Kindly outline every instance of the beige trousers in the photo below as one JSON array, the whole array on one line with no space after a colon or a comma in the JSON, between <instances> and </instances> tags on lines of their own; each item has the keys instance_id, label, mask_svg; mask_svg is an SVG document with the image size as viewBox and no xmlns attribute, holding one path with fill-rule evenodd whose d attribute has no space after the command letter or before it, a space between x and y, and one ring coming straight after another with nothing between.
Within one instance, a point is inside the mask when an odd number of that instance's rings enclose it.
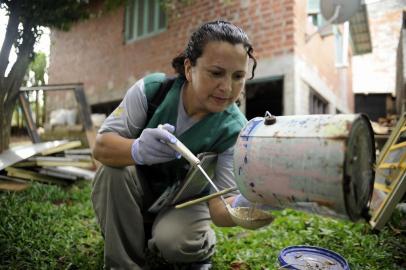
<instances>
[{"instance_id":1,"label":"beige trousers","mask_svg":"<svg viewBox=\"0 0 406 270\"><path fill-rule=\"evenodd\" d=\"M106 269L142 269L146 263L145 250L146 246L153 253L170 263L188 263L202 261L208 258L214 253L215 239L214 233L210 226L210 217L207 204L202 203L181 209L169 208L164 209L153 219L151 235L151 239L145 239L144 221L145 213L151 199L145 185L146 179L139 178L135 165L122 168L117 168L102 166L97 172L93 183L92 202L99 224L105 240L104 257Z\"/></svg>"}]
</instances>

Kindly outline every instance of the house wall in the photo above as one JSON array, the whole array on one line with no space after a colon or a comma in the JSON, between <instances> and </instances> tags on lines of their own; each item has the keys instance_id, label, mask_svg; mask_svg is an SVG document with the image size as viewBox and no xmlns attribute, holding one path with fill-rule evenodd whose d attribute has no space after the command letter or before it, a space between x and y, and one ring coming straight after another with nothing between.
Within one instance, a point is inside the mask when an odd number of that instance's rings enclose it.
<instances>
[{"instance_id":1,"label":"house wall","mask_svg":"<svg viewBox=\"0 0 406 270\"><path fill-rule=\"evenodd\" d=\"M284 109L283 114L285 115L294 114L294 82L294 58L293 53L289 53L291 54L286 54L277 56L273 58L269 58L261 59L258 63L255 79L260 80L275 77L283 76L283 107ZM255 83L255 80L252 82Z\"/></svg>"},{"instance_id":2,"label":"house wall","mask_svg":"<svg viewBox=\"0 0 406 270\"><path fill-rule=\"evenodd\" d=\"M335 38L333 34L327 35L323 35L317 34L309 36L317 30L307 19L306 6L306 1L296 1L295 14L295 54L294 61L295 71L294 78L295 82L294 111L295 114L309 114L309 89L310 87L317 91L329 104L329 112L334 114L336 110L347 113L352 112L354 101L352 91L351 61L347 66L340 67L336 67L335 54ZM352 59L350 48L348 51L348 59Z\"/></svg>"},{"instance_id":3,"label":"house wall","mask_svg":"<svg viewBox=\"0 0 406 270\"><path fill-rule=\"evenodd\" d=\"M400 36L398 44L397 53L397 59L396 64L397 62L396 73L396 111L398 114L402 114L405 112L406 100L406 12L404 12L403 17L403 28L400 33Z\"/></svg>"},{"instance_id":4,"label":"house wall","mask_svg":"<svg viewBox=\"0 0 406 270\"><path fill-rule=\"evenodd\" d=\"M329 102L330 113L335 113L337 108L343 113L352 111L353 98L351 86L351 66L337 70L334 61L334 35L322 37L318 34L306 42L305 36L317 30L308 23L305 0L254 0L214 1L192 1L191 5L179 7L175 12L170 13L167 30L157 35L142 39L129 43L124 43L124 8L119 8L111 12L77 24L69 32L51 31L51 51L49 73L49 83L61 83L82 82L90 104L94 104L121 99L127 90L136 80L153 71L172 72L171 59L182 51L191 33L203 22L220 18L228 20L242 27L250 37L254 48L254 54L258 61L255 79L260 80L277 76L283 76L283 106L285 115L309 113L309 86L313 88ZM62 96L49 98L49 110L61 107ZM69 107L74 106L73 102L66 101Z\"/></svg>"},{"instance_id":5,"label":"house wall","mask_svg":"<svg viewBox=\"0 0 406 270\"><path fill-rule=\"evenodd\" d=\"M402 12L406 10L406 0L387 0L383 1L373 0L368 0L367 6L372 43L373 48L372 53L356 56L353 59L354 93L361 94L388 93L394 95L396 87L396 52L398 45L402 22Z\"/></svg>"},{"instance_id":6,"label":"house wall","mask_svg":"<svg viewBox=\"0 0 406 270\"><path fill-rule=\"evenodd\" d=\"M289 68L285 67L277 69L277 61L269 65L271 59L282 59L279 61L285 63L288 55L293 53L294 41L294 30L293 26L294 16L294 0L267 0L213 1L194 1L192 5L180 7L177 12L170 15L167 30L157 35L126 44L123 39L124 27L124 8L119 8L107 14L74 25L69 32L51 30L51 51L49 71L49 83L62 83L83 82L89 103L92 104L121 99L127 90L136 80L149 73L155 71L172 72L171 59L183 50L189 36L197 26L206 21L221 18L232 21L243 28L249 36L253 44L256 58L259 60L257 77L272 76L274 72L282 75ZM50 96L50 109L60 107L61 96L56 99ZM270 66L276 67L271 70Z\"/></svg>"}]
</instances>

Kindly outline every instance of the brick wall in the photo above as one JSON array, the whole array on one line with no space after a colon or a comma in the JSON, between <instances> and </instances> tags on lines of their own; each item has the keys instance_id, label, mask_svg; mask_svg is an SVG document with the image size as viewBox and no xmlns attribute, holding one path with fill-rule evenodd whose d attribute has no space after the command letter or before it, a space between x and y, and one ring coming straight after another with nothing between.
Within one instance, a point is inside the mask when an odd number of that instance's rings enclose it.
<instances>
[{"instance_id":1,"label":"brick wall","mask_svg":"<svg viewBox=\"0 0 406 270\"><path fill-rule=\"evenodd\" d=\"M306 10L307 6L306 1L296 1L295 23L296 29L294 38L295 42L295 56L301 61L306 63L308 67L324 85L325 91L321 89L322 87L317 88L315 82L314 85L308 75L304 71L301 75L303 80L322 94L330 102L337 103L341 102L344 108L346 107L351 111L353 108L353 102L352 85L351 48L348 53L348 66L340 69L336 67L335 54L335 38L333 34L321 36L319 33L310 38L306 38L318 29L309 22L308 22ZM341 31L343 30L342 24L340 25ZM330 112L335 113L334 110Z\"/></svg>"},{"instance_id":2,"label":"brick wall","mask_svg":"<svg viewBox=\"0 0 406 270\"><path fill-rule=\"evenodd\" d=\"M83 82L88 100L91 104L121 99L128 87L145 74L155 71L172 72L171 63L172 58L182 51L189 36L197 26L206 21L221 18L232 21L243 28L250 37L254 47L255 55L258 59L268 59L293 52L295 42L294 27L294 0L267 0L213 1L204 0L196 1L192 5L180 7L176 13L170 13L167 30L160 34L127 44L124 43L124 8L119 8L107 14L74 25L69 32L51 31L51 48L49 72L49 83L62 83ZM58 107L63 97L54 98L50 97L50 109Z\"/></svg>"}]
</instances>

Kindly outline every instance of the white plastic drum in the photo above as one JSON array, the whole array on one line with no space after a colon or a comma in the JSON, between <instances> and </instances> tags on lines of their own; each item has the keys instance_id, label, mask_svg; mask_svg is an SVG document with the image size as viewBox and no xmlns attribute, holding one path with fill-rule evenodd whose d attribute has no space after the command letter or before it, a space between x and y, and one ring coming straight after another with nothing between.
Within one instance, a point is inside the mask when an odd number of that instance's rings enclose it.
<instances>
[{"instance_id":1,"label":"white plastic drum","mask_svg":"<svg viewBox=\"0 0 406 270\"><path fill-rule=\"evenodd\" d=\"M374 177L375 149L373 133L369 120L365 115L354 114L340 115L300 115L276 117L272 116L255 118L249 121L240 134L235 147L234 161L235 175L238 186L242 194L251 201L260 203L276 208L292 208L328 216L353 220L363 218L368 219L368 209L373 189Z\"/></svg>"}]
</instances>

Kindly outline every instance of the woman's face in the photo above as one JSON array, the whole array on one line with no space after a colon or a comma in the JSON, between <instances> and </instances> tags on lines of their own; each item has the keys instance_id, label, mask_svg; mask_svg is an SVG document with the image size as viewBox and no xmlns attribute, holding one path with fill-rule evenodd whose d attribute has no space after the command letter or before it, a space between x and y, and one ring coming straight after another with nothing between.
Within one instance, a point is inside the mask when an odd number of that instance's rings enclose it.
<instances>
[{"instance_id":1,"label":"woman's face","mask_svg":"<svg viewBox=\"0 0 406 270\"><path fill-rule=\"evenodd\" d=\"M195 67L192 65L189 59L185 59L185 74L188 82L184 98L184 104L186 111L190 116L199 118L207 114L224 111L229 105L236 101L245 84L249 58L247 53L242 44L231 45L231 43L220 41L212 41L205 45L202 55L197 59Z\"/></svg>"}]
</instances>

